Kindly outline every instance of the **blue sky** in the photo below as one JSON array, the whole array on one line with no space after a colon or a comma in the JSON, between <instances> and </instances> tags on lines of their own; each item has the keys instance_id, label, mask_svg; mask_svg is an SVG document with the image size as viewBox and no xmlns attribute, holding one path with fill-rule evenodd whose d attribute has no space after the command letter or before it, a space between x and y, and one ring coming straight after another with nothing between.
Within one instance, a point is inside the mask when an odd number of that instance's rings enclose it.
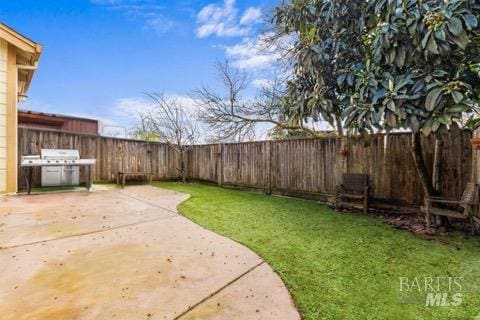
<instances>
[{"instance_id":1,"label":"blue sky","mask_svg":"<svg viewBox=\"0 0 480 320\"><path fill-rule=\"evenodd\" d=\"M251 91L268 76L269 70L275 59L275 53L258 52L253 44L265 14L277 4L280 0L240 1L231 0L217 1L114 0L0 0L0 20L45 47L39 67L29 91L29 101L21 107L38 111L95 117L105 122L128 127L133 125L133 119L128 110L142 107L144 100L142 93L154 91L177 97L188 104L187 93L203 83L214 84L213 67L215 61L227 58L236 66L250 73L252 81Z\"/></svg>"}]
</instances>

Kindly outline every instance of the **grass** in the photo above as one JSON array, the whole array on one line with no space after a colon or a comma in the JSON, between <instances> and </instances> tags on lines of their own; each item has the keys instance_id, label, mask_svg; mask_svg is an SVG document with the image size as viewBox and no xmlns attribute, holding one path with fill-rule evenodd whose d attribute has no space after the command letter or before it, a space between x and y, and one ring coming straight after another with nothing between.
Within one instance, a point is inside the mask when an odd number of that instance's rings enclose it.
<instances>
[{"instance_id":1,"label":"grass","mask_svg":"<svg viewBox=\"0 0 480 320\"><path fill-rule=\"evenodd\" d=\"M327 206L310 201L270 196L203 185L157 182L155 186L187 193L191 195L190 199L179 206L179 211L188 218L200 225L239 242L252 249L270 264L287 285L299 310L306 319L474 319L478 314L480 320L480 252L478 240L459 235L451 236L448 243L421 239L410 233L394 229L385 224L382 220L357 214L336 213ZM427 277L459 277L460 288L454 285L449 292L447 281L441 281L441 293L448 293L448 300L455 293L461 293L463 303L456 307L425 307L426 290L400 292L400 277L407 277L410 285L416 276L422 282Z\"/></svg>"}]
</instances>

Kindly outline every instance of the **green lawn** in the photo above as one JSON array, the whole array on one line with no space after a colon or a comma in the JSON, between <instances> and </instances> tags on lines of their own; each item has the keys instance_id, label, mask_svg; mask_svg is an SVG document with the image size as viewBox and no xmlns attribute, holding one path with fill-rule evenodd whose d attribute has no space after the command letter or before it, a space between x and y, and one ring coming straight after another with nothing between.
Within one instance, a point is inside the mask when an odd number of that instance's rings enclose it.
<instances>
[{"instance_id":1,"label":"green lawn","mask_svg":"<svg viewBox=\"0 0 480 320\"><path fill-rule=\"evenodd\" d=\"M155 186L188 193L192 197L178 207L181 213L196 223L239 242L255 251L271 265L287 285L299 310L306 319L469 319L480 318L480 251L478 239L469 239L460 235L449 238L447 242L423 240L408 232L396 230L385 224L382 220L357 214L337 213L326 206L315 202L270 196L203 185L157 182ZM427 277L460 277L461 289L453 284L451 292L444 283L442 291L449 294L448 299L457 291L462 294L463 303L456 307L425 307L426 291L400 292L400 277L408 277L410 285L416 276L422 281Z\"/></svg>"}]
</instances>

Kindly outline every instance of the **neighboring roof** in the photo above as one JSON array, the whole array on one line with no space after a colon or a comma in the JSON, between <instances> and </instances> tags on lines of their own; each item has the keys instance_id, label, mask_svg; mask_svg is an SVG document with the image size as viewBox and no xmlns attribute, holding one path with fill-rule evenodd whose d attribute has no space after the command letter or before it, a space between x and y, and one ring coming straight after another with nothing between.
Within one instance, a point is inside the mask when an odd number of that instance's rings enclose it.
<instances>
[{"instance_id":1,"label":"neighboring roof","mask_svg":"<svg viewBox=\"0 0 480 320\"><path fill-rule=\"evenodd\" d=\"M43 47L30 39L17 32L13 29L3 23L0 22L0 37L18 49L17 61L17 65L19 72L19 84L18 88L19 94L25 94L27 91L32 79L38 63Z\"/></svg>"},{"instance_id":2,"label":"neighboring roof","mask_svg":"<svg viewBox=\"0 0 480 320\"><path fill-rule=\"evenodd\" d=\"M98 123L99 121L95 119L80 117L67 115L57 114L52 114L39 112L21 109L19 109L18 112L21 113L40 117L45 118L50 118L67 119L78 120L85 121L94 122Z\"/></svg>"}]
</instances>

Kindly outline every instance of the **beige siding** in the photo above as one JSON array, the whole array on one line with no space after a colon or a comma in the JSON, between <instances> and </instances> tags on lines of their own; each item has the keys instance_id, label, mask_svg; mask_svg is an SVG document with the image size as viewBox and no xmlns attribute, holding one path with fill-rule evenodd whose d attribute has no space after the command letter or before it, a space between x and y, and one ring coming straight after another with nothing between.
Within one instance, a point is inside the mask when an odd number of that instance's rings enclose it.
<instances>
[{"instance_id":1,"label":"beige siding","mask_svg":"<svg viewBox=\"0 0 480 320\"><path fill-rule=\"evenodd\" d=\"M7 65L8 45L6 41L0 38L0 192L6 191L7 187L7 177L6 172L7 152L6 150L7 146L7 138L6 140L7 132L6 128L7 98Z\"/></svg>"},{"instance_id":2,"label":"beige siding","mask_svg":"<svg viewBox=\"0 0 480 320\"><path fill-rule=\"evenodd\" d=\"M6 191L7 187L7 119L7 65L8 45L6 41L0 38L0 192Z\"/></svg>"}]
</instances>

